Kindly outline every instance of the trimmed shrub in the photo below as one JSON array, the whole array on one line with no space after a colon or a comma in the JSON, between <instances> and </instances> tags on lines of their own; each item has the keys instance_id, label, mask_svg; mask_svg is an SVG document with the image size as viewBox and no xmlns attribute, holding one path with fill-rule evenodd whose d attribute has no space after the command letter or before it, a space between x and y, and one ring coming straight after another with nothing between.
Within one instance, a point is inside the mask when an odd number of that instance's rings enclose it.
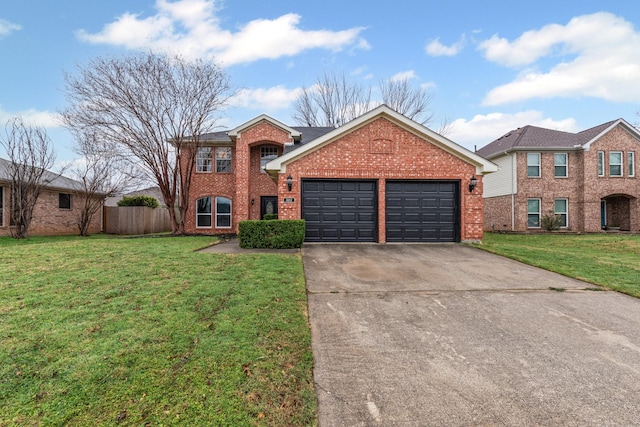
<instances>
[{"instance_id":1,"label":"trimmed shrub","mask_svg":"<svg viewBox=\"0 0 640 427\"><path fill-rule=\"evenodd\" d=\"M305 235L305 220L271 220L267 221L259 220L246 220L239 222L238 231L239 244L241 248L281 249L301 248Z\"/></svg>"},{"instance_id":2,"label":"trimmed shrub","mask_svg":"<svg viewBox=\"0 0 640 427\"><path fill-rule=\"evenodd\" d=\"M159 206L158 202L156 198L149 196L142 195L138 196L125 196L119 201L117 203L118 206L144 206L153 208L157 208Z\"/></svg>"},{"instance_id":3,"label":"trimmed shrub","mask_svg":"<svg viewBox=\"0 0 640 427\"><path fill-rule=\"evenodd\" d=\"M543 215L540 221L541 223L541 227L548 231L556 231L560 229L561 225L562 217L559 215L554 214L554 212L550 211L547 215Z\"/></svg>"},{"instance_id":4,"label":"trimmed shrub","mask_svg":"<svg viewBox=\"0 0 640 427\"><path fill-rule=\"evenodd\" d=\"M265 214L263 218L263 220L276 220L278 219L278 215L276 214Z\"/></svg>"}]
</instances>

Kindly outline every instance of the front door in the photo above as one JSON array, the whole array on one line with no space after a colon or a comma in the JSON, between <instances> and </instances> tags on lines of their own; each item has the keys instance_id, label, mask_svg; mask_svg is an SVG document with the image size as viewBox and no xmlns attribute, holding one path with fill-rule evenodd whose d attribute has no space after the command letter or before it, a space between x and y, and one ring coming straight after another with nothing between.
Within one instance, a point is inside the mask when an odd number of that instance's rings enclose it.
<instances>
[{"instance_id":1,"label":"front door","mask_svg":"<svg viewBox=\"0 0 640 427\"><path fill-rule=\"evenodd\" d=\"M261 196L261 205L260 218L263 219L266 214L278 214L277 201L277 196Z\"/></svg>"}]
</instances>

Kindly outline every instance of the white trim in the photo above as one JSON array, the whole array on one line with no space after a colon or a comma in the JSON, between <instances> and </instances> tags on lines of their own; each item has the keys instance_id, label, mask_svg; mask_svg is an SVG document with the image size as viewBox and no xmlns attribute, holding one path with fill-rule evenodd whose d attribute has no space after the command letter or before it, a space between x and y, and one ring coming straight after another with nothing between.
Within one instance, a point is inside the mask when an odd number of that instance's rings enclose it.
<instances>
[{"instance_id":1,"label":"white trim","mask_svg":"<svg viewBox=\"0 0 640 427\"><path fill-rule=\"evenodd\" d=\"M228 229L232 228L233 223L232 218L233 211L232 206L232 200L229 198L221 196L216 196L214 200L215 204L215 209L211 209L215 211L215 228L220 229ZM229 201L229 207L230 213L218 213L218 199L224 199ZM218 226L218 216L220 215L229 216L229 226Z\"/></svg>"},{"instance_id":2,"label":"white trim","mask_svg":"<svg viewBox=\"0 0 640 427\"><path fill-rule=\"evenodd\" d=\"M629 177L635 177L635 152L633 151L628 151L627 154L627 172Z\"/></svg>"},{"instance_id":3,"label":"white trim","mask_svg":"<svg viewBox=\"0 0 640 427\"><path fill-rule=\"evenodd\" d=\"M622 125L624 129L628 132L634 137L640 141L640 132L633 126L623 119L618 119L608 127L586 143L581 146L586 150L590 150L589 149L592 143L593 143L609 132L617 126Z\"/></svg>"},{"instance_id":4,"label":"white trim","mask_svg":"<svg viewBox=\"0 0 640 427\"><path fill-rule=\"evenodd\" d=\"M542 208L542 202L541 198L527 198L527 228L530 229L536 229L541 228ZM529 213L529 208L528 208L530 199L531 200L537 200L538 202L538 206L539 208L537 213L538 217L538 226L529 226L529 220L528 218L529 214L537 214L534 212Z\"/></svg>"},{"instance_id":5,"label":"white trim","mask_svg":"<svg viewBox=\"0 0 640 427\"><path fill-rule=\"evenodd\" d=\"M267 122L277 127L290 134L292 139L298 139L302 136L300 132L265 114L263 114L249 121L242 124L235 128L228 131L227 134L232 140L235 140L239 133L263 121ZM290 143L286 145L290 145Z\"/></svg>"},{"instance_id":6,"label":"white trim","mask_svg":"<svg viewBox=\"0 0 640 427\"><path fill-rule=\"evenodd\" d=\"M601 150L600 150L598 151L597 152L597 173L598 177L602 177L606 176L605 170L606 172L605 157L605 152ZM600 167L600 157L602 160L602 172L601 174Z\"/></svg>"},{"instance_id":7,"label":"white trim","mask_svg":"<svg viewBox=\"0 0 640 427\"><path fill-rule=\"evenodd\" d=\"M201 146L197 147L196 156L196 173L211 173L212 171L213 147L209 146ZM208 149L209 151L209 157L204 157L200 154L204 151ZM208 161L208 168L203 168L200 166L204 166L207 159Z\"/></svg>"},{"instance_id":8,"label":"white trim","mask_svg":"<svg viewBox=\"0 0 640 427\"><path fill-rule=\"evenodd\" d=\"M560 215L564 214L566 217L565 225L560 227L563 228L568 228L569 226L569 199L560 197L561 198L555 198L554 201L554 215ZM564 200L566 204L566 211L564 212L557 212L556 209L556 201L558 201L559 200Z\"/></svg>"},{"instance_id":9,"label":"white trim","mask_svg":"<svg viewBox=\"0 0 640 427\"><path fill-rule=\"evenodd\" d=\"M610 151L609 152L609 172L608 176L611 177L624 177L624 164L625 160L624 151L612 150ZM612 163L611 160L611 155L615 153L619 153L620 155L620 163ZM612 164L614 166L619 165L620 167L620 174L616 174L616 175L611 174L611 168Z\"/></svg>"},{"instance_id":10,"label":"white trim","mask_svg":"<svg viewBox=\"0 0 640 427\"><path fill-rule=\"evenodd\" d=\"M205 196L197 199L196 200L196 206L195 210L196 218L196 228L199 229L208 229L212 228L213 224L213 216L212 218L213 213L212 198L211 196ZM208 198L210 201L209 205L211 210L211 211L207 213L199 213L198 210L198 204L199 200L206 199ZM200 216L206 216L207 214L210 218L210 224L212 225L206 226L200 226L198 220Z\"/></svg>"},{"instance_id":11,"label":"white trim","mask_svg":"<svg viewBox=\"0 0 640 427\"><path fill-rule=\"evenodd\" d=\"M526 153L526 157L527 163L526 161L527 171L527 178L541 178L542 172L542 157L540 152L528 152ZM529 164L529 156L534 154L537 155L538 161L537 165L535 164ZM537 166L538 170L538 174L536 175L530 175L529 172L529 167L535 167L533 166Z\"/></svg>"},{"instance_id":12,"label":"white trim","mask_svg":"<svg viewBox=\"0 0 640 427\"><path fill-rule=\"evenodd\" d=\"M214 163L213 170L217 173L233 173L233 151L232 147L228 146L217 146L213 152L213 156L212 158ZM229 171L218 171L218 160L223 160L229 162ZM229 153L229 159L218 159L217 153L219 149L227 149Z\"/></svg>"},{"instance_id":13,"label":"white trim","mask_svg":"<svg viewBox=\"0 0 640 427\"><path fill-rule=\"evenodd\" d=\"M568 178L569 174L569 157L567 152L555 152L553 153L554 163L554 178ZM564 155L565 157L565 161L564 165L557 165L556 163L555 156L557 155ZM562 166L566 167L565 168L565 175L556 175L556 167L560 167Z\"/></svg>"},{"instance_id":14,"label":"white trim","mask_svg":"<svg viewBox=\"0 0 640 427\"><path fill-rule=\"evenodd\" d=\"M463 160L476 166L476 174L483 174L497 171L497 165L418 123L398 113L385 105L381 105L365 114L290 152L273 160L266 165L267 172L274 176L280 173L286 173L286 166L291 163L335 141L344 135L377 119L383 117L400 126L412 133L432 143L439 148Z\"/></svg>"}]
</instances>

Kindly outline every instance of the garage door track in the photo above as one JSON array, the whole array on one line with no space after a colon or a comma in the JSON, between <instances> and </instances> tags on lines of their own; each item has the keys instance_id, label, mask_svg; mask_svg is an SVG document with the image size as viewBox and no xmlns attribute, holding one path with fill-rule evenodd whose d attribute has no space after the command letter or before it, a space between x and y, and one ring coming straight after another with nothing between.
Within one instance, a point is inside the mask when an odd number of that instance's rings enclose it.
<instances>
[{"instance_id":1,"label":"garage door track","mask_svg":"<svg viewBox=\"0 0 640 427\"><path fill-rule=\"evenodd\" d=\"M448 426L491 425L532 426L639 425L640 412L636 397L640 395L640 300L613 292L599 291L591 285L515 262L461 244L375 245L305 245L302 251L307 283L314 358L314 375L319 402L319 426Z\"/></svg>"}]
</instances>

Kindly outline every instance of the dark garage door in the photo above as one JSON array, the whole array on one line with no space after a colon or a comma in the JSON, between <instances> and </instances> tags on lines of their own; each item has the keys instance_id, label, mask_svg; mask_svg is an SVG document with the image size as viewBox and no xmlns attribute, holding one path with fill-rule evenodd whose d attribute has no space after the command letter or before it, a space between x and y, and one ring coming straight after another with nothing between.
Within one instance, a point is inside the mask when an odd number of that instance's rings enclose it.
<instances>
[{"instance_id":1,"label":"dark garage door","mask_svg":"<svg viewBox=\"0 0 640 427\"><path fill-rule=\"evenodd\" d=\"M386 241L391 242L454 242L459 240L459 183L455 181L386 181Z\"/></svg>"},{"instance_id":2,"label":"dark garage door","mask_svg":"<svg viewBox=\"0 0 640 427\"><path fill-rule=\"evenodd\" d=\"M306 222L306 235L305 240L311 242L377 242L377 181L312 180L302 180L302 217Z\"/></svg>"}]
</instances>

